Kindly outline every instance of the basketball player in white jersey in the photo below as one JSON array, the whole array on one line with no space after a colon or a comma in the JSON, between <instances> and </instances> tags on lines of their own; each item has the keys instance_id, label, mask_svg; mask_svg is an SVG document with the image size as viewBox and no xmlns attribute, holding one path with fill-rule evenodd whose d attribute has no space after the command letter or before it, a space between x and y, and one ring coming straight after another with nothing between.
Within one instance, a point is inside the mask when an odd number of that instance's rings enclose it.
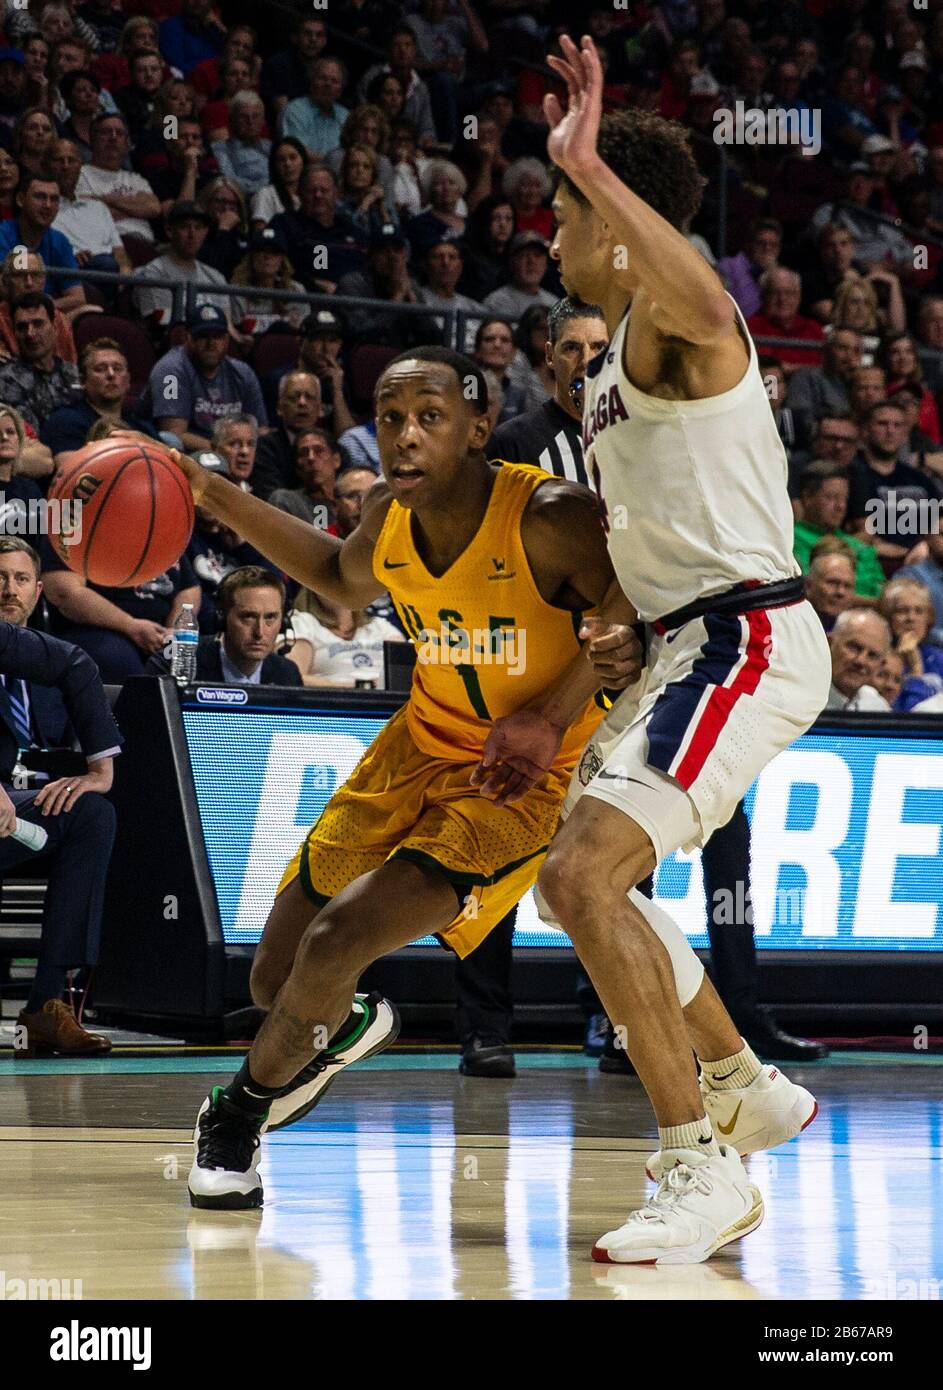
<instances>
[{"instance_id":1,"label":"basketball player in white jersey","mask_svg":"<svg viewBox=\"0 0 943 1390\"><path fill-rule=\"evenodd\" d=\"M568 84L567 112L553 94L544 98L549 154L563 174L553 203L559 224L551 250L567 292L603 307L611 342L587 372L583 426L586 470L600 497L616 575L650 635L647 673L618 699L586 749L537 885L549 917L568 931L657 1113L660 1147L647 1169L660 1184L650 1202L596 1242L593 1258L611 1262L696 1263L759 1226L764 1207L738 1156L799 1132L816 1114L813 1097L758 1061L731 1023L679 928L635 888L667 854L701 845L729 817L764 765L808 728L827 701L831 667L822 627L806 601L791 547L793 520L786 489L787 464L745 323L713 270L679 231L699 205L701 179L682 128L646 113L627 111L601 120L602 71L594 44L561 38L563 57L547 60ZM475 778L486 795L513 802L529 784L522 755L545 767L558 733L516 716L497 724ZM694 1041L701 1067L700 1088L686 1028ZM555 722L565 726L570 710L561 706Z\"/></svg>"}]
</instances>

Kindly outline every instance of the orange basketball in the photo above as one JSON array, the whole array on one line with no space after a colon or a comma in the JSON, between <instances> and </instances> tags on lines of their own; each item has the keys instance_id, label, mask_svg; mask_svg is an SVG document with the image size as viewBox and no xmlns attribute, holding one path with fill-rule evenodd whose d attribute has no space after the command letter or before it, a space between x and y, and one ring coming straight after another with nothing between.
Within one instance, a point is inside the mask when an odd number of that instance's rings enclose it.
<instances>
[{"instance_id":1,"label":"orange basketball","mask_svg":"<svg viewBox=\"0 0 943 1390\"><path fill-rule=\"evenodd\" d=\"M185 478L158 442L105 439L75 452L49 489L49 501L61 503L58 534L55 530L55 511L50 515L50 542L64 564L94 584L110 587L133 587L158 577L179 559L188 544L194 523L194 510L190 488Z\"/></svg>"}]
</instances>

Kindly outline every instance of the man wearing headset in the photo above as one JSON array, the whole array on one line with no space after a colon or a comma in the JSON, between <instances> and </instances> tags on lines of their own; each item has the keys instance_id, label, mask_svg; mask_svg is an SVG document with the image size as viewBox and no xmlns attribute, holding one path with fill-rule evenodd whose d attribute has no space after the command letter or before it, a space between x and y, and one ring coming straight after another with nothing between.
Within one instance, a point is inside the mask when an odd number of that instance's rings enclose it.
<instances>
[{"instance_id":1,"label":"man wearing headset","mask_svg":"<svg viewBox=\"0 0 943 1390\"><path fill-rule=\"evenodd\" d=\"M196 677L199 682L301 686L303 682L298 667L276 651L276 647L291 639L287 632L285 584L277 574L257 566L245 566L233 571L222 580L217 591L219 635L201 637L198 643ZM144 674L162 675L170 673L170 649L166 648L151 656Z\"/></svg>"}]
</instances>

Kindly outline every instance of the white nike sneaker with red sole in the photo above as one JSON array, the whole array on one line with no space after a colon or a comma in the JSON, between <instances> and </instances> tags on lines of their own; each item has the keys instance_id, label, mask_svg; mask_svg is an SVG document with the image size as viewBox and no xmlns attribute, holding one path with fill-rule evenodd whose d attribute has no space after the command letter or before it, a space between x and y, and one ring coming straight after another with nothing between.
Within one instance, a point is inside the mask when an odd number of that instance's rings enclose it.
<instances>
[{"instance_id":1,"label":"white nike sneaker with red sole","mask_svg":"<svg viewBox=\"0 0 943 1390\"><path fill-rule=\"evenodd\" d=\"M632 1212L622 1226L603 1235L592 1249L592 1260L601 1263L628 1264L699 1264L719 1250L755 1230L763 1221L764 1207L761 1193L749 1181L737 1152L725 1144L715 1156L688 1150L670 1150L673 1166L667 1167L655 1193L642 1208Z\"/></svg>"},{"instance_id":2,"label":"white nike sneaker with red sole","mask_svg":"<svg viewBox=\"0 0 943 1390\"><path fill-rule=\"evenodd\" d=\"M810 1125L818 1113L818 1105L814 1096L804 1088L792 1082L776 1066L766 1066L748 1087L725 1090L710 1090L701 1078L701 1089L706 1113L719 1143L731 1146L743 1158L754 1152L775 1148L798 1135ZM654 1181L659 1181L665 1169L660 1151L647 1160L646 1173Z\"/></svg>"}]
</instances>

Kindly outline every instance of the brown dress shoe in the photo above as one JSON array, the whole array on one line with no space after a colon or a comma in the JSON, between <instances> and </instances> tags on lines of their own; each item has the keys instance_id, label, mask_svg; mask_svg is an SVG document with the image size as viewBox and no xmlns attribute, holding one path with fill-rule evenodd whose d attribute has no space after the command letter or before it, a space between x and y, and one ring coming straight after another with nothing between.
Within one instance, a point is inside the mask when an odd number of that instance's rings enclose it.
<instances>
[{"instance_id":1,"label":"brown dress shoe","mask_svg":"<svg viewBox=\"0 0 943 1390\"><path fill-rule=\"evenodd\" d=\"M53 1052L68 1056L89 1055L100 1055L110 1052L112 1045L109 1039L88 1031L81 1026L70 1008L61 999L54 999L46 1002L41 1011L28 1014L21 1011L16 1024L26 1026L28 1047L24 1050L16 1049L14 1055L29 1057L41 1053Z\"/></svg>"}]
</instances>

